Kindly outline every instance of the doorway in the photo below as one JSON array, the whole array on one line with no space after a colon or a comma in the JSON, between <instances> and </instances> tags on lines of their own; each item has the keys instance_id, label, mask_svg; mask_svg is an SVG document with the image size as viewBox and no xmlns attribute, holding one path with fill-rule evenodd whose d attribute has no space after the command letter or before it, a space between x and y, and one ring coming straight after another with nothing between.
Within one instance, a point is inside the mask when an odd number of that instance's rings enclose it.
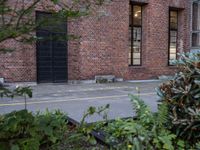
<instances>
[{"instance_id":1,"label":"doorway","mask_svg":"<svg viewBox=\"0 0 200 150\"><path fill-rule=\"evenodd\" d=\"M38 26L36 32L37 38L38 38L36 43L37 55L37 82L40 83L52 83L63 82L67 82L68 76L68 70L67 65L68 67L67 58L67 21L60 21L62 20L57 17L59 16L50 13L38 12L36 12L36 21Z\"/></svg>"}]
</instances>

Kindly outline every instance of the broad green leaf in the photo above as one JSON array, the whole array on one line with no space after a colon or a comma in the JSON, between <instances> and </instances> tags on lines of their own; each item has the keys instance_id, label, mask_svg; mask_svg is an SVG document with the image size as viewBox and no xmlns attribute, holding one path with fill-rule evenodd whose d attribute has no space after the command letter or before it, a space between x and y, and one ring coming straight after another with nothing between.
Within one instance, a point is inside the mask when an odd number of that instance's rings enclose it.
<instances>
[{"instance_id":1,"label":"broad green leaf","mask_svg":"<svg viewBox=\"0 0 200 150\"><path fill-rule=\"evenodd\" d=\"M11 150L20 150L19 146L17 145L12 145L11 148Z\"/></svg>"}]
</instances>

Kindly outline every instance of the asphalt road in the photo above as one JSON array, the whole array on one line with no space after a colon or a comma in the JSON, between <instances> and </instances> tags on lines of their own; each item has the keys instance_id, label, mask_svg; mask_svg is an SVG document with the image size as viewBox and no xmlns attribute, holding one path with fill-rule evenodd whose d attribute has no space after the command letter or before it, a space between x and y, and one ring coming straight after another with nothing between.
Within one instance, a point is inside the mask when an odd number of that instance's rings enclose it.
<instances>
[{"instance_id":1,"label":"asphalt road","mask_svg":"<svg viewBox=\"0 0 200 150\"><path fill-rule=\"evenodd\" d=\"M55 110L59 109L64 112L70 117L80 122L84 112L91 106L99 107L100 106L105 106L106 104L110 104L110 107L108 111L108 119L130 117L134 116L134 112L132 108L132 104L128 95L130 94L139 95L152 110L153 111L157 111L157 102L159 98L156 93L155 88L161 83L157 82L130 83L128 82L119 82L121 83L101 84L41 84L32 87L33 91L33 98L27 100L27 106L28 110L34 112L39 111L44 112L46 109L51 110ZM24 98L16 98L12 99L6 98L0 98L0 113L2 114L10 112L15 110L19 110L24 108ZM102 119L102 117L98 115L95 115L88 118L87 119L88 122L94 122Z\"/></svg>"}]
</instances>

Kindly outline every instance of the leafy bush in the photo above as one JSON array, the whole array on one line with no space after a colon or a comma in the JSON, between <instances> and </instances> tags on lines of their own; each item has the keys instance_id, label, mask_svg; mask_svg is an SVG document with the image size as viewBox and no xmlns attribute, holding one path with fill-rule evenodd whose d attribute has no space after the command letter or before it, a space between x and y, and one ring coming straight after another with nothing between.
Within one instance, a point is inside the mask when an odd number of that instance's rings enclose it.
<instances>
[{"instance_id":1,"label":"leafy bush","mask_svg":"<svg viewBox=\"0 0 200 150\"><path fill-rule=\"evenodd\" d=\"M1 81L0 84L0 88L3 87L3 83Z\"/></svg>"},{"instance_id":2,"label":"leafy bush","mask_svg":"<svg viewBox=\"0 0 200 150\"><path fill-rule=\"evenodd\" d=\"M113 144L112 148L115 149L125 149L140 150L144 149L151 150L163 149L170 150L179 149L184 149L185 145L185 143L177 138L175 134L174 134L167 128L168 122L168 109L166 105L164 104L160 105L158 113L152 113L147 105L143 104L145 103L137 97L135 96L131 96L131 98L136 115L137 119L118 119L110 123L102 129L107 133L107 142Z\"/></svg>"},{"instance_id":3,"label":"leafy bush","mask_svg":"<svg viewBox=\"0 0 200 150\"><path fill-rule=\"evenodd\" d=\"M2 86L2 88L0 85L0 96L1 98L4 97L14 98L15 96L19 96L24 98L25 109L27 109L27 98L32 98L32 91L31 87L27 86L29 87L17 87L14 89L10 89Z\"/></svg>"},{"instance_id":4,"label":"leafy bush","mask_svg":"<svg viewBox=\"0 0 200 150\"><path fill-rule=\"evenodd\" d=\"M11 97L12 99L13 95L12 92L7 88L6 88L2 86L0 86L0 95L1 99L3 97Z\"/></svg>"},{"instance_id":5,"label":"leafy bush","mask_svg":"<svg viewBox=\"0 0 200 150\"><path fill-rule=\"evenodd\" d=\"M62 150L87 149L107 149L104 147L99 145L91 134L95 130L102 129L106 135L106 142L111 144L111 149L128 150L182 150L187 149L196 150L200 149L200 69L200 55L190 54L184 54L176 63L180 66L181 71L175 75L174 79L164 83L157 89L158 94L162 100L157 113L153 113L147 105L137 96L129 95L133 104L133 108L136 114L136 119L131 118L127 119L117 119L113 121L97 123L88 125L85 121L86 118L91 115L104 113L104 111L108 109L109 105L97 109L91 106L85 114L84 114L80 124L76 126L67 126L67 122L64 115L58 111L54 113L47 112L43 115L39 113L35 115L24 110L8 114L0 117L0 149L7 150L7 149L16 150L23 149L21 150L56 149ZM22 96L29 96L30 92L30 89L20 89L13 92ZM2 88L0 90L0 96L9 96L14 93L6 89ZM63 143L59 144L61 140Z\"/></svg>"},{"instance_id":6,"label":"leafy bush","mask_svg":"<svg viewBox=\"0 0 200 150\"><path fill-rule=\"evenodd\" d=\"M107 105L99 107L89 107L85 113L84 113L82 118L79 125L78 123L76 126L72 126L71 130L67 130L66 133L66 138L64 138L65 141L63 142L65 146L64 147L68 149L66 150L92 150L90 149L98 150L102 149L106 150L106 148L98 143L97 142L95 138L92 134L93 131L100 125L102 124L98 123L93 123L89 124L86 122L86 118L88 118L88 117L96 114L102 116L103 120L107 118L107 111L109 107L108 103ZM59 150L61 149L60 147Z\"/></svg>"},{"instance_id":7,"label":"leafy bush","mask_svg":"<svg viewBox=\"0 0 200 150\"><path fill-rule=\"evenodd\" d=\"M187 53L189 54L184 54L180 56L182 58L176 62L181 69L181 71L175 75L174 79L165 83L162 84L158 90L158 93L164 103L168 103L167 104L169 108L169 114L171 121L173 125L173 130L177 135L177 136L182 138L193 144L199 141L200 137L200 55L198 54L191 54Z\"/></svg>"},{"instance_id":8,"label":"leafy bush","mask_svg":"<svg viewBox=\"0 0 200 150\"><path fill-rule=\"evenodd\" d=\"M22 111L17 111L4 115L0 116L0 149L5 150L37 150L44 147L47 149L61 140L63 136L67 126L66 116L62 113L58 111L57 110L54 114L48 111L44 114L36 113L38 114L34 115L26 110L20 110Z\"/></svg>"},{"instance_id":9,"label":"leafy bush","mask_svg":"<svg viewBox=\"0 0 200 150\"><path fill-rule=\"evenodd\" d=\"M52 113L48 111L44 114L38 113L34 115L26 110L26 97L32 98L32 89L29 87L16 87L15 89L11 89L3 87L0 87L0 97L7 97L14 98L15 96L19 96L24 97L25 103L25 110L17 111L4 115L0 116L0 150L30 150L34 150L43 149L47 150L48 148L53 149L65 150L66 148L74 150L75 149L90 149L98 147L99 148L105 149L105 147L98 144L95 138L91 134L95 128L96 124L87 124L85 119L89 116L96 114L101 115L103 112L103 119L107 115L105 111L109 108L109 104L103 107L94 108L96 107L91 107L85 112L81 121L79 125L73 125L67 124L66 116L58 111Z\"/></svg>"}]
</instances>

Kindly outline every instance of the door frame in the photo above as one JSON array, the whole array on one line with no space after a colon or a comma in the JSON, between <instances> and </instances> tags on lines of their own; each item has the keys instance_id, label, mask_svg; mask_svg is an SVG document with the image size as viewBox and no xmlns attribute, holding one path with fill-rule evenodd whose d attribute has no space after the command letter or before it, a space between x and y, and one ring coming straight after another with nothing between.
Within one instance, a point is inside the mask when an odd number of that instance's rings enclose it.
<instances>
[{"instance_id":1,"label":"door frame","mask_svg":"<svg viewBox=\"0 0 200 150\"><path fill-rule=\"evenodd\" d=\"M47 82L43 82L39 80L39 74L38 59L38 54L39 56L38 51L39 53L37 46L38 48L38 42L36 39L36 45L35 43L36 49L36 79L37 83L64 83L68 82L68 40L66 40L66 81L55 81L53 73L52 74L52 81L48 82L47 80ZM38 15L43 14L50 15L53 13L41 11L35 11L35 21L36 23L38 19ZM68 28L67 19L66 21L66 36L68 32ZM35 33L37 37L38 30L39 30L37 26ZM53 71L53 66L54 62L52 61L52 69ZM52 43L51 46L52 48ZM53 49L52 52L53 54Z\"/></svg>"}]
</instances>

